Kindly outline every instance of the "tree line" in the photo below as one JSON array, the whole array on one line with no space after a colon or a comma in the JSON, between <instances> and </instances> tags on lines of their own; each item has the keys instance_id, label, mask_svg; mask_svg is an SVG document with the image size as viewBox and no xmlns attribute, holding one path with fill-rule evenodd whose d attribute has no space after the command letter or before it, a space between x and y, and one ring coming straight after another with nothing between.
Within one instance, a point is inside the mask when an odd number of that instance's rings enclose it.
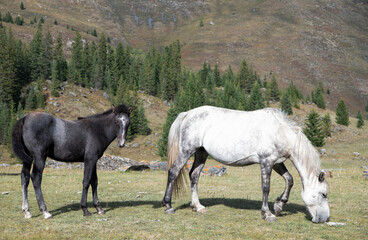
<instances>
[{"instance_id":1,"label":"tree line","mask_svg":"<svg viewBox=\"0 0 368 240\"><path fill-rule=\"evenodd\" d=\"M144 111L143 104L139 99L137 91L142 91L150 95L158 97L172 104L165 123L159 144L159 155L166 156L167 135L171 124L179 112L185 111L205 104L227 108L249 111L263 108L274 102L280 102L281 107L288 115L292 114L293 108L299 108L300 102L312 102L321 108L325 108L323 84L318 84L317 89L304 97L292 82L286 89L280 91L275 77L272 73L261 78L247 61L243 60L237 73L233 72L231 66L221 73L217 64L213 66L205 62L199 71L195 72L184 68L181 63L181 43L177 40L161 49L151 48L145 53L138 49L133 49L128 45L119 43L115 46L111 45L103 33L99 36L98 41L86 42L77 30L71 47L71 58L67 61L64 51L64 43L60 33L54 41L48 29L44 30L40 21L30 43L26 44L14 38L11 28L0 28L0 112L6 112L0 120L0 144L9 143L9 132L15 120L21 117L23 110L31 110L45 107L45 97L42 90L46 79L51 80L51 95L58 96L62 82L67 81L80 86L104 90L109 94L111 103L118 104L125 103L133 106L131 125L129 131L129 139L133 139L136 134L148 135L150 131ZM348 117L346 106L342 110L342 116Z\"/></svg>"}]
</instances>

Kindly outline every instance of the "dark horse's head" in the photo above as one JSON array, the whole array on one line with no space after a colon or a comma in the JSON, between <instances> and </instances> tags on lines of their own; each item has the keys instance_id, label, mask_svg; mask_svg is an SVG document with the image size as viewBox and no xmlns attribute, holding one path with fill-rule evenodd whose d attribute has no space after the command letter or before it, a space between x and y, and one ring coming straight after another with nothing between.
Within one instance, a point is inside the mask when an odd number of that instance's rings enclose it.
<instances>
[{"instance_id":1,"label":"dark horse's head","mask_svg":"<svg viewBox=\"0 0 368 240\"><path fill-rule=\"evenodd\" d=\"M116 107L113 104L112 109L112 113L113 113L115 117L115 122L116 130L117 136L116 134L117 142L119 147L124 147L126 141L126 137L130 121L130 114L132 110L132 108L124 105L120 105Z\"/></svg>"}]
</instances>

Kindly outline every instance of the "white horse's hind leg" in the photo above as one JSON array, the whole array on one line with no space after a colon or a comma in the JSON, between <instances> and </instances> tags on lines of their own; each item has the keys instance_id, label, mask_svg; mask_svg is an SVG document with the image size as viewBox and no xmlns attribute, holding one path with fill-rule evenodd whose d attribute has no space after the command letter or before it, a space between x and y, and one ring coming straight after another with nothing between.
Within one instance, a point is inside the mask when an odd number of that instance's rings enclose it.
<instances>
[{"instance_id":1,"label":"white horse's hind leg","mask_svg":"<svg viewBox=\"0 0 368 240\"><path fill-rule=\"evenodd\" d=\"M195 159L192 167L189 174L190 175L191 185L191 193L192 197L190 206L191 206L193 210L198 212L205 213L207 212L206 208L202 205L200 204L198 196L198 181L202 170L205 164L208 154L203 148L199 148L195 154Z\"/></svg>"},{"instance_id":2,"label":"white horse's hind leg","mask_svg":"<svg viewBox=\"0 0 368 240\"><path fill-rule=\"evenodd\" d=\"M273 169L281 176L285 179L285 183L286 183L284 192L277 198L275 204L274 202L274 207L275 215L278 216L279 216L281 211L282 211L283 205L287 203L291 189L293 186L293 178L291 174L288 171L286 167L283 163L278 164L274 165Z\"/></svg>"},{"instance_id":3,"label":"white horse's hind leg","mask_svg":"<svg viewBox=\"0 0 368 240\"><path fill-rule=\"evenodd\" d=\"M177 158L171 168L169 169L168 174L168 178L167 185L164 197L161 203L162 205L166 207L165 213L169 214L173 214L174 210L171 204L172 196L174 188L174 183L179 174L192 154L193 153L189 153L183 154L179 153L178 157Z\"/></svg>"},{"instance_id":4,"label":"white horse's hind leg","mask_svg":"<svg viewBox=\"0 0 368 240\"><path fill-rule=\"evenodd\" d=\"M269 209L268 202L268 197L270 189L270 181L273 164L273 163L274 162L267 158L260 160L261 171L262 185L262 190L263 194L262 203L261 214L262 218L270 222L275 221L277 220L275 216L276 215L273 215Z\"/></svg>"}]
</instances>

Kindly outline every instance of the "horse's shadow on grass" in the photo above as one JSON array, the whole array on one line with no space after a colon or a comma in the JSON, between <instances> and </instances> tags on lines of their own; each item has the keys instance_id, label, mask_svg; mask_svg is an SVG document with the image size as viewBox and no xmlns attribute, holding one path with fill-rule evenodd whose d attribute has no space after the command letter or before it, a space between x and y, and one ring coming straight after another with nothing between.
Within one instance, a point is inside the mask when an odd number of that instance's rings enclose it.
<instances>
[{"instance_id":1,"label":"horse's shadow on grass","mask_svg":"<svg viewBox=\"0 0 368 240\"><path fill-rule=\"evenodd\" d=\"M162 204L158 201L147 201L141 200L143 201L136 200L138 201L121 201L101 202L100 205L101 207L104 211L106 213L114 210L120 208L135 207L143 205L152 205L153 208L160 208ZM79 203L72 203L74 204L69 204L56 209L50 211L50 213L54 216L72 211L81 211L81 215L82 213L81 207ZM94 208L92 202L88 202L88 204L87 204L89 208ZM92 212L93 215L96 212Z\"/></svg>"},{"instance_id":2,"label":"horse's shadow on grass","mask_svg":"<svg viewBox=\"0 0 368 240\"><path fill-rule=\"evenodd\" d=\"M201 204L207 207L213 207L219 205L223 205L232 208L236 209L251 210L256 210L261 211L262 201L245 199L235 198L205 198L200 200ZM121 201L101 202L101 207L104 209L105 213L121 208L136 207L144 205L149 205L155 209L162 208L161 201L155 201L135 200L133 201ZM305 206L297 204L292 203L288 203L284 205L281 216L292 215L300 212L305 213L307 218L308 213ZM81 211L81 215L82 213L81 208L79 203L72 203L53 210L49 212L54 216L72 211ZM178 206L174 210L178 210L190 208L190 202ZM269 202L270 209L273 211L273 206L274 202ZM87 207L93 208L93 204L89 202ZM91 213L95 214L95 210ZM175 206L175 201L173 205Z\"/></svg>"},{"instance_id":3,"label":"horse's shadow on grass","mask_svg":"<svg viewBox=\"0 0 368 240\"><path fill-rule=\"evenodd\" d=\"M207 198L203 199L200 199L201 204L206 207L211 207L219 205L223 205L232 208L236 209L251 210L257 210L261 211L262 201L236 198ZM281 216L295 214L299 212L303 213L308 214L305 206L304 206L297 204L292 203L288 203L284 205L283 210L281 213ZM188 203L180 206L176 209L184 209L190 207L190 203ZM269 206L271 211L273 212L273 208L274 202L269 202Z\"/></svg>"}]
</instances>

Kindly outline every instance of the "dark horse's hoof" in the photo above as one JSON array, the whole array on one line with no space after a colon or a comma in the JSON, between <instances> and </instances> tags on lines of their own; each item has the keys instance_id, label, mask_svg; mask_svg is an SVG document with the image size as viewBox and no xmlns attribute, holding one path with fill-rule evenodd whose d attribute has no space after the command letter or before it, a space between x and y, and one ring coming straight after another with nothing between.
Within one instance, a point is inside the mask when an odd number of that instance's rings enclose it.
<instances>
[{"instance_id":1,"label":"dark horse's hoof","mask_svg":"<svg viewBox=\"0 0 368 240\"><path fill-rule=\"evenodd\" d=\"M92 215L88 210L84 210L84 215L82 216L91 216Z\"/></svg>"},{"instance_id":2,"label":"dark horse's hoof","mask_svg":"<svg viewBox=\"0 0 368 240\"><path fill-rule=\"evenodd\" d=\"M165 210L165 213L168 214L174 214L175 210L174 212L174 208L169 208Z\"/></svg>"}]
</instances>

